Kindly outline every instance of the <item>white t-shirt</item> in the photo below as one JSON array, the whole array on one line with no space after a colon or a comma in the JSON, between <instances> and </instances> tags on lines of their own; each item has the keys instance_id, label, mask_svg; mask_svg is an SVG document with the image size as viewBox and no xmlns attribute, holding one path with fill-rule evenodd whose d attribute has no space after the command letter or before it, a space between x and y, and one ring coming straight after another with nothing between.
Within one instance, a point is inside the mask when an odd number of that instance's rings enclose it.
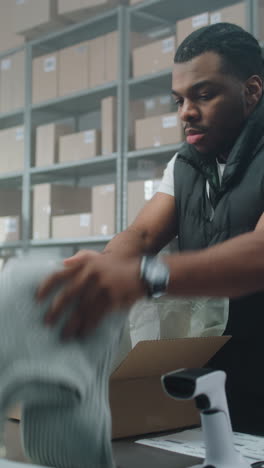
<instances>
[{"instance_id":1,"label":"white t-shirt","mask_svg":"<svg viewBox=\"0 0 264 468\"><path fill-rule=\"evenodd\" d=\"M174 164L177 157L178 153L176 153L167 165L166 169L164 171L163 177L159 186L158 192L159 192L174 196ZM225 164L221 164L217 162L219 176L220 184L222 179L223 173L225 168ZM207 181L207 194L209 197L209 184Z\"/></svg>"}]
</instances>

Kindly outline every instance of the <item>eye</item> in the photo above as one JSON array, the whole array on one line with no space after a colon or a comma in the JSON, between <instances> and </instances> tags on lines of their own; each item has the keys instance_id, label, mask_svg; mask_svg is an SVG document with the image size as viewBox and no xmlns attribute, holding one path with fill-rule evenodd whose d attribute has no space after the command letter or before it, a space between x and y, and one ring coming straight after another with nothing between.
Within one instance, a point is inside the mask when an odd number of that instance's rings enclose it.
<instances>
[{"instance_id":1,"label":"eye","mask_svg":"<svg viewBox=\"0 0 264 468\"><path fill-rule=\"evenodd\" d=\"M177 110L179 110L177 109L183 105L183 99L178 98L180 99L175 99L173 102L173 103Z\"/></svg>"},{"instance_id":2,"label":"eye","mask_svg":"<svg viewBox=\"0 0 264 468\"><path fill-rule=\"evenodd\" d=\"M204 94L200 94L199 97L200 100L207 101L211 99L212 97L212 95L208 93L202 93Z\"/></svg>"}]
</instances>

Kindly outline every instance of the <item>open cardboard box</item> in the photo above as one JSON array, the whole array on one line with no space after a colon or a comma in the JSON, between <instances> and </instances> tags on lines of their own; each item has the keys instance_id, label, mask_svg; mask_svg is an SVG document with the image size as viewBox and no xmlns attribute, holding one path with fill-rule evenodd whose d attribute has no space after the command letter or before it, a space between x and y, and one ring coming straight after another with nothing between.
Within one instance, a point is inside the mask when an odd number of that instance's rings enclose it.
<instances>
[{"instance_id":1,"label":"open cardboard box","mask_svg":"<svg viewBox=\"0 0 264 468\"><path fill-rule=\"evenodd\" d=\"M193 400L187 401L178 401L170 398L163 391L161 384L161 375L180 368L202 368L212 356L229 340L230 336L218 336L216 337L186 338L141 341L132 349L111 376L110 381L110 403L112 414L112 435L113 439L189 426L199 424L199 415ZM21 411L19 406L9 411L8 417L20 420Z\"/></svg>"},{"instance_id":2,"label":"open cardboard box","mask_svg":"<svg viewBox=\"0 0 264 468\"><path fill-rule=\"evenodd\" d=\"M199 368L204 366L208 361L230 338L229 336L216 336L218 337L181 338L169 340L141 341L133 348L112 375L110 381L110 403L112 414L112 439L173 429L199 424L200 420L198 411L193 400L187 401L178 401L169 397L164 392L161 385L161 375L181 368Z\"/></svg>"}]
</instances>

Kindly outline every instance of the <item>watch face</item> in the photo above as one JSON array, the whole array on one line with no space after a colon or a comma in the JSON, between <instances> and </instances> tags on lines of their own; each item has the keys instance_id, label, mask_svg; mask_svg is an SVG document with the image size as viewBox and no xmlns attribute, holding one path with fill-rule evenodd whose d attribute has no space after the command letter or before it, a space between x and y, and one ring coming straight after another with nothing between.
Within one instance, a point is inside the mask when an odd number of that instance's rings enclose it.
<instances>
[{"instance_id":1,"label":"watch face","mask_svg":"<svg viewBox=\"0 0 264 468\"><path fill-rule=\"evenodd\" d=\"M148 285L149 293L149 297L157 298L165 294L167 286L169 279L169 269L167 265L162 262L162 261L155 257L146 257L145 268L144 267L143 278Z\"/></svg>"}]
</instances>

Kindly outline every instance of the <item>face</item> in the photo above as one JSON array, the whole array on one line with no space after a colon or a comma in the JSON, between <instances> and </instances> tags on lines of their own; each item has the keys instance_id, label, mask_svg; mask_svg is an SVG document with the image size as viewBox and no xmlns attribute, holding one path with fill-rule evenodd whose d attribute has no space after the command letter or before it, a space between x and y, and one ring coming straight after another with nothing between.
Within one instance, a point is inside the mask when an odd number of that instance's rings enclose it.
<instances>
[{"instance_id":1,"label":"face","mask_svg":"<svg viewBox=\"0 0 264 468\"><path fill-rule=\"evenodd\" d=\"M186 137L188 143L194 145L197 150L204 154L212 152L219 154L225 155L229 152L240 132L247 117L252 110L248 104L246 84L230 74L223 72L222 58L217 54L212 52L207 52L187 62L174 64L172 86L172 94L178 109L179 116L183 124Z\"/></svg>"}]
</instances>

